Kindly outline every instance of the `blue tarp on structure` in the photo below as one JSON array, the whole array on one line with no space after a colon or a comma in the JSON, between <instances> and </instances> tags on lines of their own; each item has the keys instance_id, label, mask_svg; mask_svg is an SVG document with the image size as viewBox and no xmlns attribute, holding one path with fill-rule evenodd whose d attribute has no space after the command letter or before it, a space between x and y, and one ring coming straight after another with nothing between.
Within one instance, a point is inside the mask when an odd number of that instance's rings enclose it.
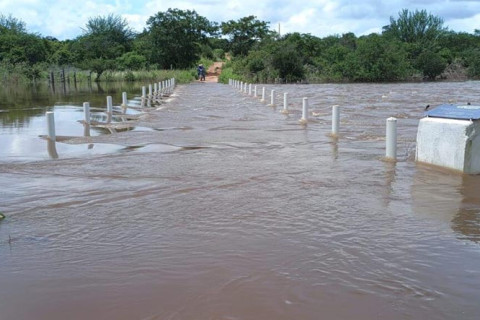
<instances>
[{"instance_id":1,"label":"blue tarp on structure","mask_svg":"<svg viewBox=\"0 0 480 320\"><path fill-rule=\"evenodd\" d=\"M443 104L431 110L426 112L425 115L429 117L446 118L452 119L473 120L480 120L480 106L474 105L457 105L459 106L448 104Z\"/></svg>"}]
</instances>

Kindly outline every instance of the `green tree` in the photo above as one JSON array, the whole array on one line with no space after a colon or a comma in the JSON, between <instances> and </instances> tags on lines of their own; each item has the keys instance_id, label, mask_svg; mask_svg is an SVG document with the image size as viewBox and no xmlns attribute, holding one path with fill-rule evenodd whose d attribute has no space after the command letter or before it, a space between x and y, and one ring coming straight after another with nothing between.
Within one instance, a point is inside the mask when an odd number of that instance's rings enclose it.
<instances>
[{"instance_id":1,"label":"green tree","mask_svg":"<svg viewBox=\"0 0 480 320\"><path fill-rule=\"evenodd\" d=\"M0 33L8 32L9 33L17 33L23 34L27 33L26 26L26 24L22 21L9 15L8 17L3 15L4 14L0 14Z\"/></svg>"},{"instance_id":2,"label":"green tree","mask_svg":"<svg viewBox=\"0 0 480 320\"><path fill-rule=\"evenodd\" d=\"M322 54L321 66L324 71L329 79L336 81L341 81L351 76L351 70L350 66L346 64L348 60L352 63L350 54L353 52L351 49L344 46L339 43L327 48ZM350 56L350 60L348 59Z\"/></svg>"},{"instance_id":3,"label":"green tree","mask_svg":"<svg viewBox=\"0 0 480 320\"><path fill-rule=\"evenodd\" d=\"M51 37L46 37L43 39L45 43L47 48L48 54L47 62L54 65L62 66L66 66L72 64L74 60L74 56L70 50L70 46L71 40L63 41L59 41L58 39Z\"/></svg>"},{"instance_id":4,"label":"green tree","mask_svg":"<svg viewBox=\"0 0 480 320\"><path fill-rule=\"evenodd\" d=\"M443 48L447 48L455 56L461 56L465 52L473 48L480 48L480 36L475 35L463 32L458 32L450 31L445 33L441 38L440 36L438 43L439 43L439 47Z\"/></svg>"},{"instance_id":5,"label":"green tree","mask_svg":"<svg viewBox=\"0 0 480 320\"><path fill-rule=\"evenodd\" d=\"M273 55L272 65L278 72L280 78L284 79L288 82L298 81L303 79L304 77L303 58L296 48L292 44L287 46L281 46Z\"/></svg>"},{"instance_id":6,"label":"green tree","mask_svg":"<svg viewBox=\"0 0 480 320\"><path fill-rule=\"evenodd\" d=\"M139 54L135 52L127 52L116 60L118 68L121 70L136 70L143 69L146 65L146 58L142 55Z\"/></svg>"},{"instance_id":7,"label":"green tree","mask_svg":"<svg viewBox=\"0 0 480 320\"><path fill-rule=\"evenodd\" d=\"M388 40L383 36L376 34L372 34L361 38L356 42L357 49L347 59L346 68L345 72L351 80L358 81L396 81L403 80L409 73L411 69L410 65L408 61L407 52L401 42L394 40Z\"/></svg>"},{"instance_id":8,"label":"green tree","mask_svg":"<svg viewBox=\"0 0 480 320\"><path fill-rule=\"evenodd\" d=\"M399 14L398 20L390 16L390 25L383 27L383 34L394 37L401 41L409 43L420 43L424 45L429 45L433 43L448 30L442 26L444 22L442 18L427 13L426 10L411 12L407 9L403 9Z\"/></svg>"},{"instance_id":9,"label":"green tree","mask_svg":"<svg viewBox=\"0 0 480 320\"><path fill-rule=\"evenodd\" d=\"M77 58L77 65L82 68L95 72L97 75L95 80L98 81L101 75L105 70L114 69L116 65L115 60L127 52L131 50L135 34L128 26L127 22L119 16L111 15L106 16L101 16L90 18L86 25L83 35L77 38L75 42L72 46Z\"/></svg>"},{"instance_id":10,"label":"green tree","mask_svg":"<svg viewBox=\"0 0 480 320\"><path fill-rule=\"evenodd\" d=\"M142 44L144 52L149 55L150 62L154 63L165 69L172 67L177 68L187 68L191 67L199 60L201 52L200 51L201 45L207 43L207 35L214 34L217 28L205 18L190 10L169 9L165 12L159 12L155 15L149 18L147 22L147 27Z\"/></svg>"},{"instance_id":11,"label":"green tree","mask_svg":"<svg viewBox=\"0 0 480 320\"><path fill-rule=\"evenodd\" d=\"M411 12L407 9L403 9L399 14L398 19L390 18L390 25L383 27L383 35L389 38L393 38L405 43L408 54L412 64L418 68L425 76L431 79L438 71L443 66L442 72L445 68L444 62L438 53L441 49L439 46L440 40L446 36L448 31L443 25L444 22L442 18L429 14L424 10ZM430 62L424 60L427 55L430 55L434 60ZM421 54L423 57L419 59Z\"/></svg>"},{"instance_id":12,"label":"green tree","mask_svg":"<svg viewBox=\"0 0 480 320\"><path fill-rule=\"evenodd\" d=\"M268 27L269 23L259 20L254 16L248 16L242 18L237 21L231 20L221 24L221 30L223 35L229 37L229 50L235 55L247 55L256 43L274 34Z\"/></svg>"},{"instance_id":13,"label":"green tree","mask_svg":"<svg viewBox=\"0 0 480 320\"><path fill-rule=\"evenodd\" d=\"M432 51L426 50L419 55L416 61L416 67L421 70L424 76L431 80L435 80L435 78L441 74L446 68L447 64L444 58L438 53Z\"/></svg>"},{"instance_id":14,"label":"green tree","mask_svg":"<svg viewBox=\"0 0 480 320\"><path fill-rule=\"evenodd\" d=\"M302 55L302 59L304 63L309 64L314 64L314 57L321 55L321 39L317 37L313 36L309 34L292 33L290 34L286 34L282 39L286 45L290 44L294 46L295 50Z\"/></svg>"},{"instance_id":15,"label":"green tree","mask_svg":"<svg viewBox=\"0 0 480 320\"><path fill-rule=\"evenodd\" d=\"M470 77L479 78L480 76L480 50L478 49L470 49L472 50L468 50L465 54L466 65L468 68L468 74Z\"/></svg>"},{"instance_id":16,"label":"green tree","mask_svg":"<svg viewBox=\"0 0 480 320\"><path fill-rule=\"evenodd\" d=\"M6 17L0 14L0 61L7 71L13 74L22 74L27 78L34 81L40 76L40 72L43 64L46 60L48 56L48 52L46 42L37 34L28 33L26 29L25 23L11 16Z\"/></svg>"}]
</instances>

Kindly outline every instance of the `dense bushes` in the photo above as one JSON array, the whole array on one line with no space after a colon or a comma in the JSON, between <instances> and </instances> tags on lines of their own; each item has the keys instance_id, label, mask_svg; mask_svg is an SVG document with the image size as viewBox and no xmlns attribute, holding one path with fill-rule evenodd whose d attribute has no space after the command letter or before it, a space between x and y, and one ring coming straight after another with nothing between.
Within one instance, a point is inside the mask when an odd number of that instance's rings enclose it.
<instances>
[{"instance_id":1,"label":"dense bushes","mask_svg":"<svg viewBox=\"0 0 480 320\"><path fill-rule=\"evenodd\" d=\"M342 82L346 81L369 82L399 81L424 78L434 80L460 68L471 78L480 78L480 30L472 34L449 31L443 27L443 19L428 14L425 10L412 12L402 9L397 19L392 18L381 34L373 34L357 37L352 33L321 38L308 34L292 33L281 36L269 29L268 22L260 21L251 16L219 24L211 22L191 10L170 9L165 12L158 12L147 21L147 28L140 34L133 33L125 20L117 16L94 17L89 20L83 34L73 40L59 41L54 38L28 33L24 23L12 17L5 17L0 14L0 71L3 80L30 81L46 77L50 71L67 69L74 70L84 70L91 80L122 80L131 81L149 78L152 70L163 69L183 69L180 75L184 81L195 78L195 67L197 63L210 64L213 60L231 59L222 71L221 82L227 77L253 82L271 82L275 81L294 82Z\"/></svg>"}]
</instances>

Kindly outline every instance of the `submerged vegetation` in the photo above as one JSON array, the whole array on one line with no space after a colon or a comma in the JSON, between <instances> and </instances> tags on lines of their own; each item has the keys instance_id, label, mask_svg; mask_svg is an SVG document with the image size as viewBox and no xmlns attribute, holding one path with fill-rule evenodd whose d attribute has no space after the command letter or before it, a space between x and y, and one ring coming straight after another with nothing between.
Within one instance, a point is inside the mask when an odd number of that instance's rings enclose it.
<instances>
[{"instance_id":1,"label":"submerged vegetation","mask_svg":"<svg viewBox=\"0 0 480 320\"><path fill-rule=\"evenodd\" d=\"M459 80L480 78L480 30L475 30L474 34L450 31L443 26L443 19L428 13L424 10L412 12L406 9L399 12L398 18L390 17L390 25L384 26L381 34L374 33L358 37L353 32L321 38L309 34L293 33L281 35L269 29L269 23L252 16L220 23L212 22L191 10L170 9L165 12L158 12L148 19L146 28L140 33L135 33L121 17L113 15L93 17L89 19L81 35L74 39L64 41L28 32L25 23L11 16L0 15L0 81L14 83L36 81L124 81L166 79L172 77L183 83L192 81L196 76L195 66L199 63L207 65L216 60L227 60L219 81L224 82L231 78L254 82L376 82L450 79Z\"/></svg>"}]
</instances>

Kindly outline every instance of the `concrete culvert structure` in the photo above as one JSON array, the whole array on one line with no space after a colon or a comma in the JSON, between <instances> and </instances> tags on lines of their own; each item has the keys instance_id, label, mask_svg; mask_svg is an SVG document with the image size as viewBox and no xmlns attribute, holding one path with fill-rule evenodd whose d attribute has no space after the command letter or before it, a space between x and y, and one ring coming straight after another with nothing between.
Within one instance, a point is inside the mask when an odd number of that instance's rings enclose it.
<instances>
[{"instance_id":1,"label":"concrete culvert structure","mask_svg":"<svg viewBox=\"0 0 480 320\"><path fill-rule=\"evenodd\" d=\"M439 166L460 171L467 174L480 174L480 106L470 105L455 105L445 104L437 107L426 112L426 116L420 120L417 135L416 161Z\"/></svg>"}]
</instances>

